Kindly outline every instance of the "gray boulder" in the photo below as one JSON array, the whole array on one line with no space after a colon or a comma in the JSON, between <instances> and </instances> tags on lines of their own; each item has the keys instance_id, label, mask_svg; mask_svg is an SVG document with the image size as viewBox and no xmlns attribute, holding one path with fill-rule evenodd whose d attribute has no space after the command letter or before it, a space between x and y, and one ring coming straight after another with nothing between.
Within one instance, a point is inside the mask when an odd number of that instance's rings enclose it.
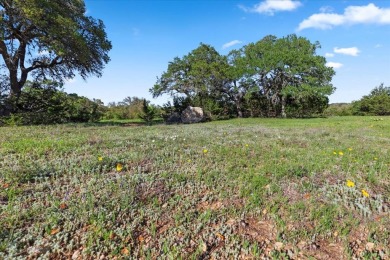
<instances>
[{"instance_id":1,"label":"gray boulder","mask_svg":"<svg viewBox=\"0 0 390 260\"><path fill-rule=\"evenodd\" d=\"M205 119L203 109L199 107L194 107L188 106L181 114L181 119L182 123L196 123L203 122Z\"/></svg>"},{"instance_id":2,"label":"gray boulder","mask_svg":"<svg viewBox=\"0 0 390 260\"><path fill-rule=\"evenodd\" d=\"M181 117L179 113L175 112L174 112L166 119L166 123L169 124L176 124L181 123Z\"/></svg>"}]
</instances>

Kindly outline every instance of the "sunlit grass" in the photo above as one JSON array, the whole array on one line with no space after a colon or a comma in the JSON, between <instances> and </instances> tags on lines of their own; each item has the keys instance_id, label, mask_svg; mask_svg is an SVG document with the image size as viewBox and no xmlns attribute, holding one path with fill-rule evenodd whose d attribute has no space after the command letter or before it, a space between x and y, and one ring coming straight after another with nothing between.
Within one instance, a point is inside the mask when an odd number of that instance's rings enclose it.
<instances>
[{"instance_id":1,"label":"sunlit grass","mask_svg":"<svg viewBox=\"0 0 390 260\"><path fill-rule=\"evenodd\" d=\"M106 257L161 258L183 259L208 257L218 259L273 256L278 257L318 257L320 253L332 257L388 256L389 233L390 157L390 118L360 117L341 117L337 118L296 120L286 119L239 119L192 125L156 125L149 127L138 124L67 125L61 126L0 128L0 258L50 257L54 258L78 256L88 258Z\"/></svg>"}]
</instances>

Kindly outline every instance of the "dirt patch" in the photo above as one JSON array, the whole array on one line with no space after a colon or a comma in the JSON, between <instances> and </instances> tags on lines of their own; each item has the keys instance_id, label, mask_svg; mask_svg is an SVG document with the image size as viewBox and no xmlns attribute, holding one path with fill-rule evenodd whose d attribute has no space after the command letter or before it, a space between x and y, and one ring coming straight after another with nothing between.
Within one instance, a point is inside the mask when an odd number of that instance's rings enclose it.
<instances>
[{"instance_id":1,"label":"dirt patch","mask_svg":"<svg viewBox=\"0 0 390 260\"><path fill-rule=\"evenodd\" d=\"M298 245L299 251L297 255L299 259L303 258L304 259L312 258L325 260L332 259L348 259L348 257L345 253L344 246L341 244L333 243L323 240L319 240L314 242L307 242L301 241Z\"/></svg>"},{"instance_id":2,"label":"dirt patch","mask_svg":"<svg viewBox=\"0 0 390 260\"><path fill-rule=\"evenodd\" d=\"M156 196L158 200L160 205L164 204L172 195L170 191L168 189L164 181L162 180L158 180L152 183L142 183L137 186L135 192L136 195L139 200L144 202Z\"/></svg>"}]
</instances>

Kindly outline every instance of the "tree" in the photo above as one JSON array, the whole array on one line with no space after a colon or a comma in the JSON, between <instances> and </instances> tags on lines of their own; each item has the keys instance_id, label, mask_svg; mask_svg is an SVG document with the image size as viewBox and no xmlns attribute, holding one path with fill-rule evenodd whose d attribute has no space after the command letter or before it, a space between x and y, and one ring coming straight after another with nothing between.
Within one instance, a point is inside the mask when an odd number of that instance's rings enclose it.
<instances>
[{"instance_id":1,"label":"tree","mask_svg":"<svg viewBox=\"0 0 390 260\"><path fill-rule=\"evenodd\" d=\"M375 115L379 116L390 115L390 86L385 87L383 83L376 87L372 90L369 95L363 97L358 101L353 102L352 105L353 113L356 115Z\"/></svg>"},{"instance_id":2,"label":"tree","mask_svg":"<svg viewBox=\"0 0 390 260\"><path fill-rule=\"evenodd\" d=\"M76 94L67 94L62 89L63 84L61 83L49 80L46 80L41 82L36 82L27 81L24 88L21 92L17 103L12 105L14 109L12 115L19 119L19 124L24 124L28 125L35 124L48 124L72 122L91 122L99 120L103 114L105 109L103 102L100 100L90 100L85 97L79 96ZM5 102L11 102L16 101L13 99L9 99ZM0 110L4 105L5 104L0 104ZM10 119L7 117L3 117L3 119Z\"/></svg>"},{"instance_id":3,"label":"tree","mask_svg":"<svg viewBox=\"0 0 390 260\"><path fill-rule=\"evenodd\" d=\"M135 97L127 97L125 98L121 101L116 103L112 102L108 104L108 108L104 116L106 120L107 119L133 119L138 118L138 115L142 112L143 102L144 99L140 98L133 96Z\"/></svg>"},{"instance_id":4,"label":"tree","mask_svg":"<svg viewBox=\"0 0 390 260\"><path fill-rule=\"evenodd\" d=\"M157 97L165 93L169 94L175 98L182 96L190 105L202 107L210 116L215 115L219 117L224 114L231 99L228 95L226 86L230 84L231 79L230 70L227 57L219 54L212 46L201 43L198 48L194 49L189 53L181 58L176 57L173 61L168 64L168 69L157 80L156 84L150 91L153 95L153 97Z\"/></svg>"},{"instance_id":5,"label":"tree","mask_svg":"<svg viewBox=\"0 0 390 260\"><path fill-rule=\"evenodd\" d=\"M156 110L153 106L148 104L148 100L147 102L146 99L143 100L142 113L139 114L139 118L140 118L146 122L148 124L146 125L151 125L156 115Z\"/></svg>"},{"instance_id":6,"label":"tree","mask_svg":"<svg viewBox=\"0 0 390 260\"><path fill-rule=\"evenodd\" d=\"M9 72L6 76L9 86L11 96L19 97L22 89L30 75L37 81L49 78L59 82L74 77L77 71L84 79L91 75L101 76L104 65L110 61L108 53L112 46L106 35L103 22L86 15L86 8L83 0L70 0L66 1L60 0L0 0L0 52L3 64Z\"/></svg>"},{"instance_id":7,"label":"tree","mask_svg":"<svg viewBox=\"0 0 390 260\"><path fill-rule=\"evenodd\" d=\"M251 43L239 50L234 50L226 56L221 55L211 46L202 44L196 49L181 58L176 57L173 61L169 63L168 68L157 81L154 87L150 90L154 97L167 93L173 96L182 95L190 99L192 105L200 105L202 108L221 115L227 111L231 115L235 112L239 118L248 115L285 116L309 116L320 113L328 106L328 95L332 94L334 89L330 82L335 73L333 69L326 66L325 58L316 54L316 49L320 47L318 43L313 44L305 38L294 35L290 35L279 39L274 36L270 35L255 43ZM256 106L261 107L261 112Z\"/></svg>"},{"instance_id":8,"label":"tree","mask_svg":"<svg viewBox=\"0 0 390 260\"><path fill-rule=\"evenodd\" d=\"M227 78L225 69L228 67L226 57L220 55L212 46L201 43L200 46L181 58L176 57L173 61L168 64L168 68L157 81L153 88L149 90L153 95L153 97L157 97L165 93L169 94L173 96L181 94L191 98L198 96L214 95L218 91L219 91Z\"/></svg>"},{"instance_id":9,"label":"tree","mask_svg":"<svg viewBox=\"0 0 390 260\"><path fill-rule=\"evenodd\" d=\"M293 34L279 39L271 35L265 37L256 43L245 46L245 55L247 63L247 74L254 79L265 96L268 100L270 105L270 109L275 111L276 115L286 117L286 112L287 98L294 99L300 102L306 98L315 95L319 96L318 100L325 100L324 97L333 93L334 89L330 82L335 73L333 69L326 66L326 61L324 57L316 55L316 49L320 47L319 43L312 43L305 38L297 36Z\"/></svg>"}]
</instances>

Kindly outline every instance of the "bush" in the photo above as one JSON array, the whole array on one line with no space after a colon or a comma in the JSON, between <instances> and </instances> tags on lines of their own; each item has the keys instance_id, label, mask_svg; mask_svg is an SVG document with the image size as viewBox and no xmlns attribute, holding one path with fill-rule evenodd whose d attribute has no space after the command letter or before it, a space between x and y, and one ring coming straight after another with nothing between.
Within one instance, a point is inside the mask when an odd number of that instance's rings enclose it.
<instances>
[{"instance_id":1,"label":"bush","mask_svg":"<svg viewBox=\"0 0 390 260\"><path fill-rule=\"evenodd\" d=\"M141 113L137 116L140 116L138 117L145 121L147 125L151 125L156 115L156 110L153 106L148 104L148 103L145 98L143 101L142 113Z\"/></svg>"},{"instance_id":2,"label":"bush","mask_svg":"<svg viewBox=\"0 0 390 260\"><path fill-rule=\"evenodd\" d=\"M379 116L383 116L390 115L390 87L385 87L383 83L372 90L369 95L363 97L358 101L352 102L352 110L354 115L364 115Z\"/></svg>"},{"instance_id":3,"label":"bush","mask_svg":"<svg viewBox=\"0 0 390 260\"><path fill-rule=\"evenodd\" d=\"M47 124L53 124L71 122L90 122L100 120L105 108L100 100L94 100L92 101L85 97L81 97L76 94L68 94L61 90L62 85L56 82L50 81L38 82L33 83L28 82L22 91L19 97L9 97L2 102L0 106L2 111L9 110L13 112L7 116L4 116L2 121L8 125L22 124L24 125Z\"/></svg>"},{"instance_id":4,"label":"bush","mask_svg":"<svg viewBox=\"0 0 390 260\"><path fill-rule=\"evenodd\" d=\"M353 111L352 110L352 104L346 103L336 103L334 104L330 104L328 108L324 111L324 115L327 116L351 116Z\"/></svg>"},{"instance_id":5,"label":"bush","mask_svg":"<svg viewBox=\"0 0 390 260\"><path fill-rule=\"evenodd\" d=\"M142 114L143 104L143 99L136 97L126 97L123 101L116 103L115 102L109 103L108 108L103 117L104 119L108 119L108 120L112 119L116 120L127 119L136 119L141 112Z\"/></svg>"}]
</instances>

